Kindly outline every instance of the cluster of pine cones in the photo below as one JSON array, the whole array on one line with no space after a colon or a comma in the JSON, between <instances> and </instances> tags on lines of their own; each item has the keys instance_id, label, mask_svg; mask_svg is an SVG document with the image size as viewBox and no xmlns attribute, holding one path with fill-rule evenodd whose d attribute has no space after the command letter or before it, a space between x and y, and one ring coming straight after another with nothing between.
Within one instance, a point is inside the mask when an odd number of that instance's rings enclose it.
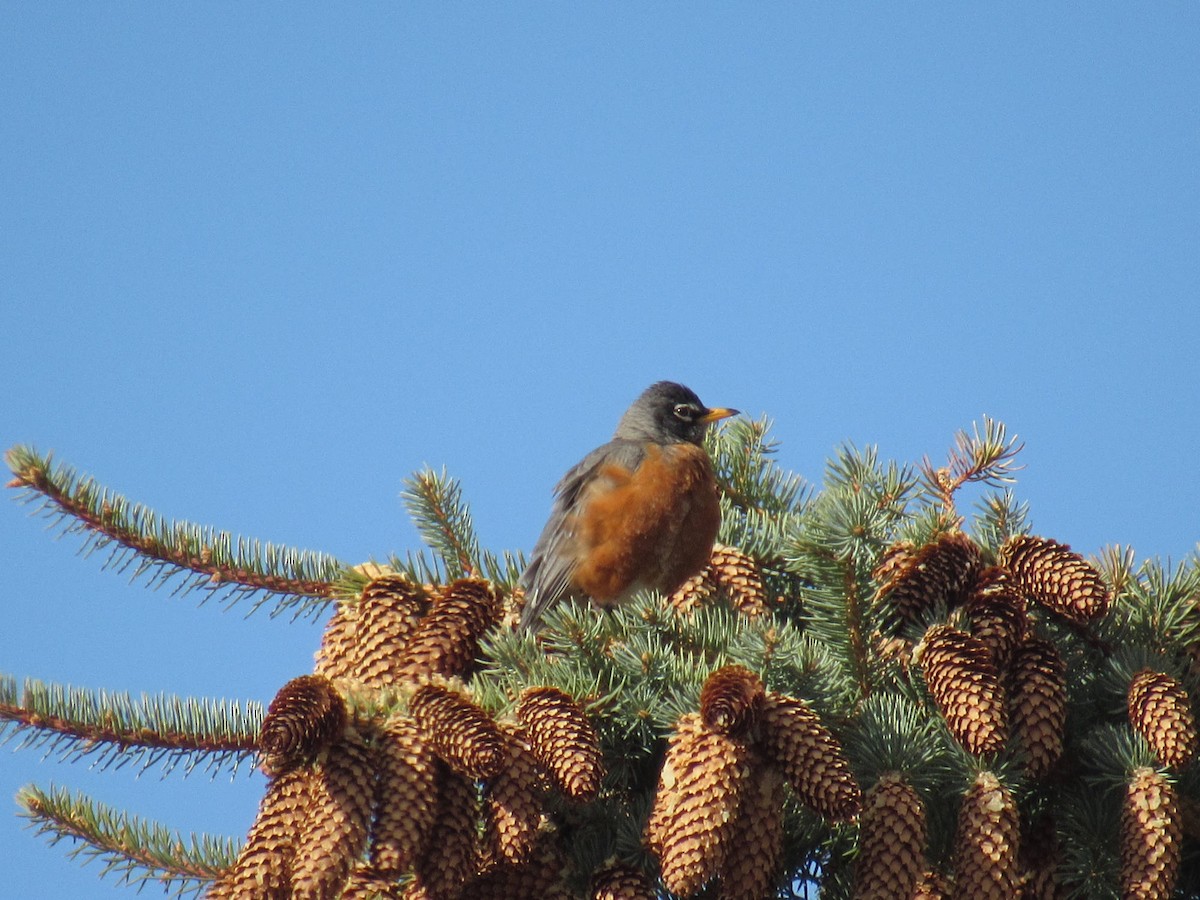
<instances>
[{"instance_id":1,"label":"cluster of pine cones","mask_svg":"<svg viewBox=\"0 0 1200 900\"><path fill-rule=\"evenodd\" d=\"M889 611L892 634L905 630L933 608L951 610L953 624L935 624L926 630L912 653L930 696L957 743L980 758L1000 753L1012 740L1020 751L1028 778L1050 777L1062 756L1067 707L1066 665L1055 644L1035 635L1032 619L1045 614L1080 630L1106 613L1110 595L1097 570L1064 544L1033 536L1014 536L999 549L994 566L985 566L979 548L961 532L950 532L919 549L899 544L886 553L875 574L880 584L878 595ZM1022 821L1012 794L991 771L981 771L962 800L955 839L953 897L1008 899L1023 890L1030 897L1056 897L1052 838L1021 850ZM865 796L855 896L862 898L951 896L939 875L925 871L926 822L920 797L901 773L885 773ZM1155 769L1133 771L1127 787L1121 837L1121 877L1123 896L1168 897L1180 862L1181 830L1178 803L1170 783ZM1134 676L1127 691L1129 720L1165 766L1183 767L1194 755L1198 734L1185 688L1169 674L1145 670ZM892 648L905 643L894 636L881 642Z\"/></svg>"},{"instance_id":2,"label":"cluster of pine cones","mask_svg":"<svg viewBox=\"0 0 1200 900\"><path fill-rule=\"evenodd\" d=\"M545 791L555 790L572 802L595 798L605 772L599 741L591 722L574 699L553 687L531 688L519 698L515 722L499 722L474 702L461 680L476 663L480 637L501 619L501 599L488 582L465 578L438 590L419 586L398 575L384 574L369 582L357 604L342 604L325 631L314 674L293 679L281 689L268 709L259 735L260 763L271 779L257 817L237 861L209 891L212 898L395 898L439 900L462 896L511 900L517 897L569 898L561 882L564 862L542 815ZM351 709L364 699L387 700L388 713Z\"/></svg>"}]
</instances>

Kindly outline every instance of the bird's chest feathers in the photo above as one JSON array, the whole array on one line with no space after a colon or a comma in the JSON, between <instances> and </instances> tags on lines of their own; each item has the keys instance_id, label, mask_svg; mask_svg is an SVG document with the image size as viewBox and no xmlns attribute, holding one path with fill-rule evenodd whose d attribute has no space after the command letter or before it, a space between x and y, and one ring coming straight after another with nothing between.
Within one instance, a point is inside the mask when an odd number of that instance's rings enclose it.
<instances>
[{"instance_id":1,"label":"bird's chest feathers","mask_svg":"<svg viewBox=\"0 0 1200 900\"><path fill-rule=\"evenodd\" d=\"M663 447L651 445L639 465L633 470L612 463L602 467L580 501L573 526L581 563L573 578L579 588L601 604L620 601L639 588L671 591L706 564L720 523L719 503L710 461L702 448L689 444L674 444Z\"/></svg>"}]
</instances>

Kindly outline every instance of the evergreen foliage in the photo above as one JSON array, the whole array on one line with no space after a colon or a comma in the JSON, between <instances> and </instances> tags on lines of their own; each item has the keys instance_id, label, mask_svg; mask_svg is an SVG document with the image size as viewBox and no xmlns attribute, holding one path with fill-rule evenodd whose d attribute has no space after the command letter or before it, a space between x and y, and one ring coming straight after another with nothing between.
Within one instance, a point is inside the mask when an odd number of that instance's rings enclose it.
<instances>
[{"instance_id":1,"label":"evergreen foliage","mask_svg":"<svg viewBox=\"0 0 1200 900\"><path fill-rule=\"evenodd\" d=\"M986 419L956 435L945 464L890 462L874 448L839 447L818 487L779 467L768 421L735 420L710 435L709 448L722 489L723 522L711 569L669 598L646 594L610 614L568 603L549 610L538 633L519 631L521 554L484 551L459 484L443 472L422 471L409 478L402 497L428 547L359 566L165 519L23 446L8 452L14 488L114 565L149 583L300 615L335 606L313 676L288 682L266 718L260 704L123 695L0 677L0 737L56 753L61 760L179 770L234 768L257 753L272 777L249 840L180 835L61 789L24 788L17 799L36 830L132 884L160 883L174 892L246 897L240 884L271 884L270 896L287 896L301 868L324 896L561 897L658 896L743 897L884 897L882 885L905 884L905 897L958 895L1111 898L1200 896L1193 698L1200 687L1200 557L1172 567L1116 546L1087 562L1061 543L1030 534L1029 511L1013 491L1020 445L997 421ZM396 809L411 808L424 827L410 827ZM738 604L735 587L747 585L754 602Z\"/></svg>"}]
</instances>

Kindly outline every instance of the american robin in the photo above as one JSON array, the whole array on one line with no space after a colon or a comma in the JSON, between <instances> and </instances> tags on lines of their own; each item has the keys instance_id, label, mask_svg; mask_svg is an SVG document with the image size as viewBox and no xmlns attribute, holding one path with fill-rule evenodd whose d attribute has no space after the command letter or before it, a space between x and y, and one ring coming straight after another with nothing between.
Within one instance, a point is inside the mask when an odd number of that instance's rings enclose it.
<instances>
[{"instance_id":1,"label":"american robin","mask_svg":"<svg viewBox=\"0 0 1200 900\"><path fill-rule=\"evenodd\" d=\"M629 599L639 590L673 591L707 564L720 522L718 490L711 462L701 444L709 423L738 413L734 409L705 407L694 392L680 384L662 380L646 389L622 416L612 440L588 454L557 483L553 508L522 579L527 596L520 627L534 626L549 607L564 598L589 598L600 607L611 608Z\"/></svg>"}]
</instances>

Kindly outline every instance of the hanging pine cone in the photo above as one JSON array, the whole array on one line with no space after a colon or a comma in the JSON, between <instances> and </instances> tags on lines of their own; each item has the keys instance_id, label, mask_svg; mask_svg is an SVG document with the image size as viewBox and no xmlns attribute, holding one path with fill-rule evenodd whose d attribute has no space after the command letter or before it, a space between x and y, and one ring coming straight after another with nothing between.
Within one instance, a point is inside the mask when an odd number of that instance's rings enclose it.
<instances>
[{"instance_id":1,"label":"hanging pine cone","mask_svg":"<svg viewBox=\"0 0 1200 900\"><path fill-rule=\"evenodd\" d=\"M359 612L357 603L340 602L325 628L320 646L315 655L315 663L314 674L331 679L351 678L358 665L358 650L356 640L356 632Z\"/></svg>"},{"instance_id":2,"label":"hanging pine cone","mask_svg":"<svg viewBox=\"0 0 1200 900\"><path fill-rule=\"evenodd\" d=\"M895 897L909 898L915 890L926 867L925 856L927 836L924 806L918 794L899 773L888 772L865 794L860 824L859 853L856 869L854 900L888 900Z\"/></svg>"},{"instance_id":3,"label":"hanging pine cone","mask_svg":"<svg viewBox=\"0 0 1200 900\"><path fill-rule=\"evenodd\" d=\"M700 694L700 712L705 725L712 730L734 735L742 735L755 725L764 695L764 688L760 677L742 666L729 665L712 672L705 681Z\"/></svg>"},{"instance_id":4,"label":"hanging pine cone","mask_svg":"<svg viewBox=\"0 0 1200 900\"><path fill-rule=\"evenodd\" d=\"M605 770L599 738L589 718L571 696L553 686L532 687L523 692L516 710L517 719L524 727L535 758L548 773L565 796L579 803L593 799L598 795Z\"/></svg>"},{"instance_id":5,"label":"hanging pine cone","mask_svg":"<svg viewBox=\"0 0 1200 900\"><path fill-rule=\"evenodd\" d=\"M1168 674L1142 669L1131 680L1127 695L1128 716L1132 725L1146 740L1163 766L1181 768L1187 765L1195 754L1197 743L1197 731L1196 722L1186 690L1178 680Z\"/></svg>"},{"instance_id":6,"label":"hanging pine cone","mask_svg":"<svg viewBox=\"0 0 1200 900\"><path fill-rule=\"evenodd\" d=\"M1109 600L1109 592L1096 569L1066 545L1052 540L1025 535L1011 537L1000 549L997 562L1009 571L1013 588L1046 608L1077 624L1084 624L1105 614Z\"/></svg>"},{"instance_id":7,"label":"hanging pine cone","mask_svg":"<svg viewBox=\"0 0 1200 900\"><path fill-rule=\"evenodd\" d=\"M324 761L315 767L315 775L311 783L311 800L300 828L292 871L292 897L335 898L344 887L354 864L366 850L374 793L374 771L369 753L360 743L347 739L330 749Z\"/></svg>"},{"instance_id":8,"label":"hanging pine cone","mask_svg":"<svg viewBox=\"0 0 1200 900\"><path fill-rule=\"evenodd\" d=\"M438 684L426 684L413 693L408 705L410 713L422 734L440 758L461 774L474 779L485 779L494 776L503 764L505 757L505 741L491 715L462 694Z\"/></svg>"},{"instance_id":9,"label":"hanging pine cone","mask_svg":"<svg viewBox=\"0 0 1200 900\"><path fill-rule=\"evenodd\" d=\"M654 882L641 868L629 863L610 860L592 876L588 900L656 900L658 893Z\"/></svg>"},{"instance_id":10,"label":"hanging pine cone","mask_svg":"<svg viewBox=\"0 0 1200 900\"><path fill-rule=\"evenodd\" d=\"M647 828L647 842L660 858L662 881L671 892L682 895L692 894L722 871L729 851L736 811L749 777L749 750L743 742L705 727L698 713L689 713L680 719L669 742Z\"/></svg>"},{"instance_id":11,"label":"hanging pine cone","mask_svg":"<svg viewBox=\"0 0 1200 900\"><path fill-rule=\"evenodd\" d=\"M378 773L376 812L369 856L372 866L385 875L396 876L409 870L426 850L428 838L437 816L438 774L437 758L430 743L408 717L393 717L378 735L375 744L375 766Z\"/></svg>"},{"instance_id":12,"label":"hanging pine cone","mask_svg":"<svg viewBox=\"0 0 1200 900\"><path fill-rule=\"evenodd\" d=\"M946 880L939 872L928 871L923 874L912 895L912 900L945 900L949 895L950 890Z\"/></svg>"},{"instance_id":13,"label":"hanging pine cone","mask_svg":"<svg viewBox=\"0 0 1200 900\"><path fill-rule=\"evenodd\" d=\"M1059 841L1052 814L1045 811L1031 823L1022 823L1027 826L1022 833L1019 863L1022 873L1021 900L1061 900L1065 893L1056 873L1060 857Z\"/></svg>"},{"instance_id":14,"label":"hanging pine cone","mask_svg":"<svg viewBox=\"0 0 1200 900\"><path fill-rule=\"evenodd\" d=\"M760 721L762 745L767 755L781 770L801 801L830 821L849 820L859 812L862 798L861 791L837 740L804 701L784 696L774 692L767 692L763 701Z\"/></svg>"},{"instance_id":15,"label":"hanging pine cone","mask_svg":"<svg viewBox=\"0 0 1200 900\"><path fill-rule=\"evenodd\" d=\"M1018 809L1011 794L991 772L981 772L963 799L959 813L954 849L955 870L954 897L963 900L1012 900L1018 888L1018 856L1020 840L1020 822Z\"/></svg>"},{"instance_id":16,"label":"hanging pine cone","mask_svg":"<svg viewBox=\"0 0 1200 900\"><path fill-rule=\"evenodd\" d=\"M758 566L753 558L737 548L715 544L710 558L709 569L714 586L728 597L733 608L741 614L751 617L762 615L768 611L766 592Z\"/></svg>"},{"instance_id":17,"label":"hanging pine cone","mask_svg":"<svg viewBox=\"0 0 1200 900\"><path fill-rule=\"evenodd\" d=\"M918 620L927 612L943 606L949 609L962 604L968 597L982 564L979 549L969 537L958 531L943 534L917 551L909 551L905 545L887 552L876 571L887 578L878 588L877 598L889 606L888 624L893 631Z\"/></svg>"},{"instance_id":18,"label":"hanging pine cone","mask_svg":"<svg viewBox=\"0 0 1200 900\"><path fill-rule=\"evenodd\" d=\"M1009 722L1011 730L1025 751L1026 773L1035 778L1045 776L1058 761L1062 753L1067 709L1065 665L1056 647L1050 642L1037 638L1028 638L1016 651L1008 681Z\"/></svg>"},{"instance_id":19,"label":"hanging pine cone","mask_svg":"<svg viewBox=\"0 0 1200 900\"><path fill-rule=\"evenodd\" d=\"M348 718L345 702L327 678L312 675L298 677L286 683L271 702L260 728L258 745L265 771L277 774L297 765L310 761L320 752L328 748L340 737Z\"/></svg>"},{"instance_id":20,"label":"hanging pine cone","mask_svg":"<svg viewBox=\"0 0 1200 900\"><path fill-rule=\"evenodd\" d=\"M1028 629L1028 621L1025 599L1013 590L1008 583L1007 570L994 566L983 570L966 606L970 634L981 641L988 649L998 672L1005 672L1016 648L1024 638Z\"/></svg>"},{"instance_id":21,"label":"hanging pine cone","mask_svg":"<svg viewBox=\"0 0 1200 900\"><path fill-rule=\"evenodd\" d=\"M520 864L501 862L491 865L465 887L461 895L464 900L516 900L521 897L530 900L573 900L574 895L567 890L564 879L567 862L557 847L553 833L543 833L537 843L535 851L530 859Z\"/></svg>"},{"instance_id":22,"label":"hanging pine cone","mask_svg":"<svg viewBox=\"0 0 1200 900\"><path fill-rule=\"evenodd\" d=\"M688 579L667 597L667 604L681 613L688 613L707 605L715 598L717 591L717 586L713 578L711 566L707 566L699 572Z\"/></svg>"},{"instance_id":23,"label":"hanging pine cone","mask_svg":"<svg viewBox=\"0 0 1200 900\"><path fill-rule=\"evenodd\" d=\"M486 784L484 790L488 824L489 843L500 859L512 865L525 863L534 849L542 816L542 785L544 776L521 729L511 725L501 725L501 729L505 740L505 760L499 770Z\"/></svg>"},{"instance_id":24,"label":"hanging pine cone","mask_svg":"<svg viewBox=\"0 0 1200 900\"><path fill-rule=\"evenodd\" d=\"M427 851L414 865L413 879L403 896L412 900L456 900L465 884L475 876L480 859L480 851L478 839L479 795L474 782L443 764L438 764L438 795L436 820L427 840Z\"/></svg>"},{"instance_id":25,"label":"hanging pine cone","mask_svg":"<svg viewBox=\"0 0 1200 900\"><path fill-rule=\"evenodd\" d=\"M358 607L357 622L354 631L356 643L355 651L356 663L351 676L371 688L388 688L406 679L402 667L406 647L428 605L428 597L423 588L399 574L387 574L373 580L365 586Z\"/></svg>"},{"instance_id":26,"label":"hanging pine cone","mask_svg":"<svg viewBox=\"0 0 1200 900\"><path fill-rule=\"evenodd\" d=\"M1182 832L1175 790L1163 775L1148 766L1134 770L1126 790L1121 822L1120 881L1123 897L1132 900L1167 900L1173 895L1181 858Z\"/></svg>"},{"instance_id":27,"label":"hanging pine cone","mask_svg":"<svg viewBox=\"0 0 1200 900\"><path fill-rule=\"evenodd\" d=\"M215 883L206 896L218 900L233 900L253 896L271 900L288 900L292 897L291 880L292 863L297 849L297 839L308 816L313 794L312 785L316 775L310 766L290 770L272 779L260 803L257 816L233 866Z\"/></svg>"},{"instance_id":28,"label":"hanging pine cone","mask_svg":"<svg viewBox=\"0 0 1200 900\"><path fill-rule=\"evenodd\" d=\"M401 890L394 881L380 874L369 866L358 865L353 868L339 900L400 900Z\"/></svg>"},{"instance_id":29,"label":"hanging pine cone","mask_svg":"<svg viewBox=\"0 0 1200 900\"><path fill-rule=\"evenodd\" d=\"M721 900L761 900L774 896L783 844L784 828L782 795L783 778L776 768L759 759L752 759L750 780L743 789L730 841L730 851L721 874Z\"/></svg>"},{"instance_id":30,"label":"hanging pine cone","mask_svg":"<svg viewBox=\"0 0 1200 900\"><path fill-rule=\"evenodd\" d=\"M929 692L955 738L965 749L976 755L999 753L1003 748L1008 729L1004 693L990 654L984 644L976 638L945 625L936 625L928 629L917 652Z\"/></svg>"},{"instance_id":31,"label":"hanging pine cone","mask_svg":"<svg viewBox=\"0 0 1200 900\"><path fill-rule=\"evenodd\" d=\"M463 676L473 668L479 653L479 642L486 632L499 622L502 611L502 602L499 594L489 582L479 579L461 579L452 583L434 603L431 609L419 623L406 648L404 656L405 678L414 679L424 675Z\"/></svg>"}]
</instances>

